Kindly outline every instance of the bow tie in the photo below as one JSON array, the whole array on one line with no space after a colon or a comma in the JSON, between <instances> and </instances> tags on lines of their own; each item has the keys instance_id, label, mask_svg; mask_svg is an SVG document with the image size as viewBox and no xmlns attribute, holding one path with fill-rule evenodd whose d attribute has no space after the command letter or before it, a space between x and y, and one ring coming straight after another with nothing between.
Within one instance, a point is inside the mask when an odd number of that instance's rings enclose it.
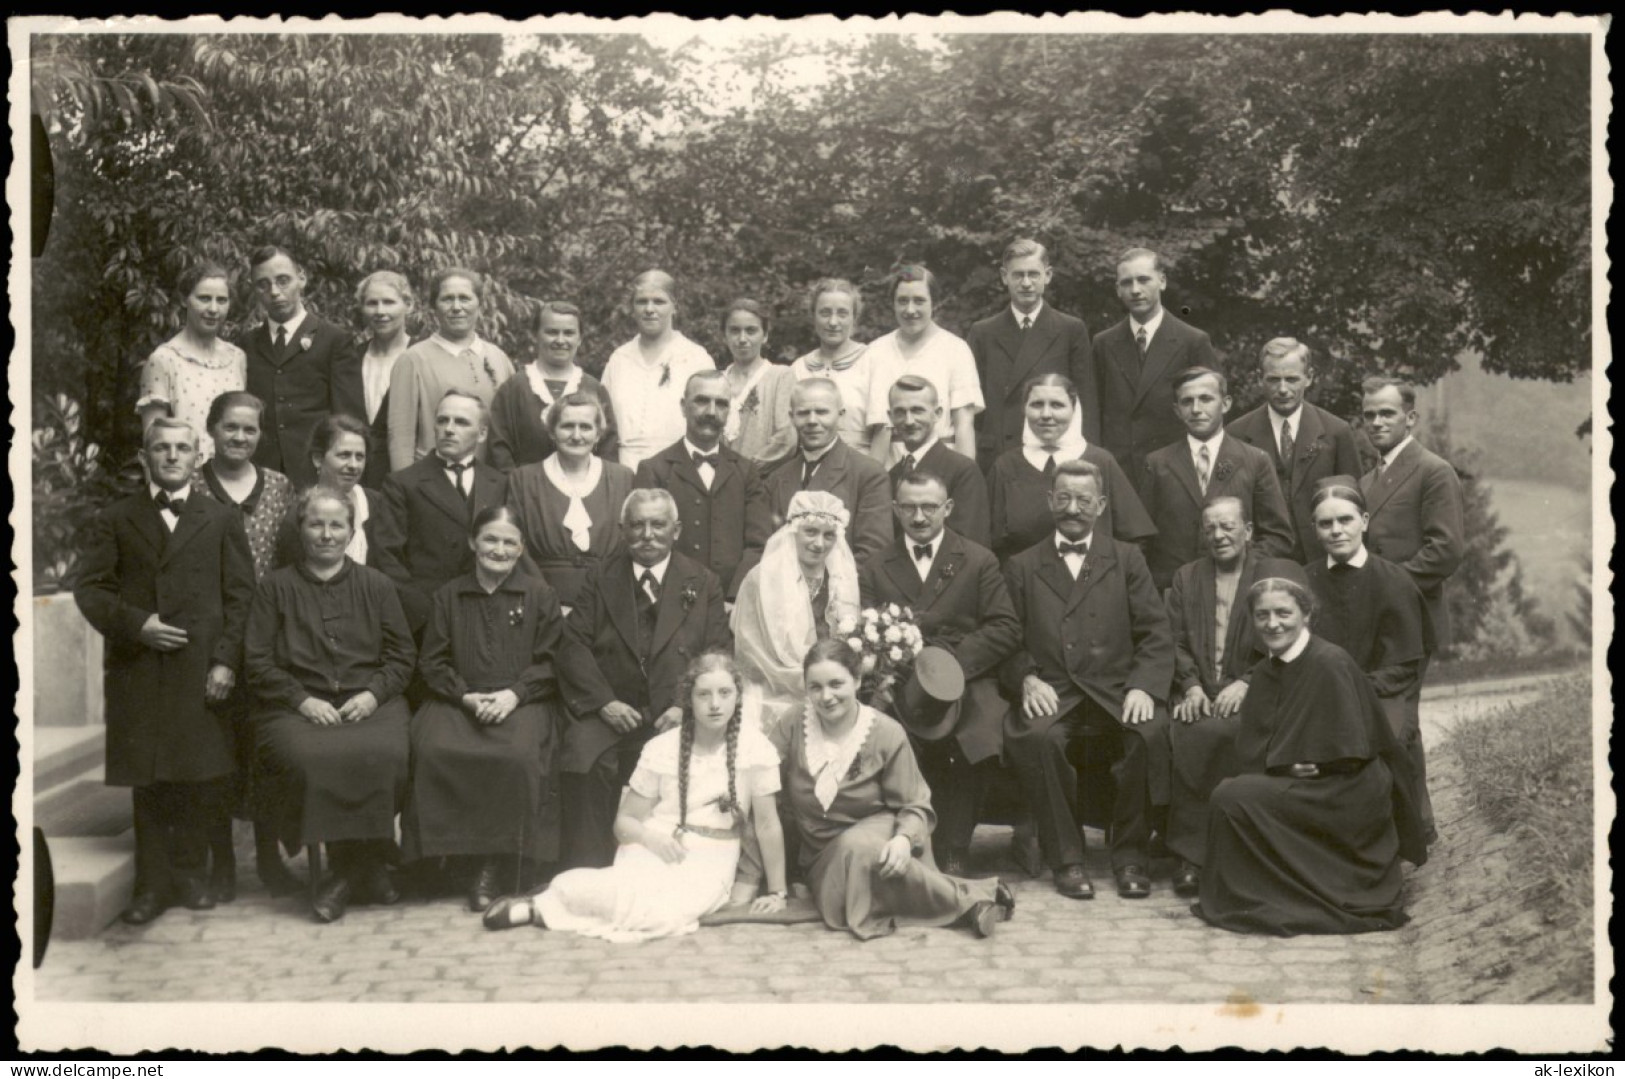
<instances>
[{"instance_id":1,"label":"bow tie","mask_svg":"<svg viewBox=\"0 0 1625 1079\"><path fill-rule=\"evenodd\" d=\"M1058 544L1058 551L1062 556L1071 555L1076 555L1082 557L1086 557L1088 550L1088 544L1083 542L1075 543L1062 542Z\"/></svg>"},{"instance_id":2,"label":"bow tie","mask_svg":"<svg viewBox=\"0 0 1625 1079\"><path fill-rule=\"evenodd\" d=\"M933 548L931 544L917 544L913 545L913 555L916 560L923 560L932 558L933 554Z\"/></svg>"},{"instance_id":3,"label":"bow tie","mask_svg":"<svg viewBox=\"0 0 1625 1079\"><path fill-rule=\"evenodd\" d=\"M157 507L162 510L166 509L178 515L182 510L186 500L185 496L172 496L168 491L160 490L155 496L154 501Z\"/></svg>"},{"instance_id":4,"label":"bow tie","mask_svg":"<svg viewBox=\"0 0 1625 1079\"><path fill-rule=\"evenodd\" d=\"M715 468L718 462L720 450L714 450L706 452L697 450L692 450L691 456L696 467L704 464L708 464Z\"/></svg>"}]
</instances>

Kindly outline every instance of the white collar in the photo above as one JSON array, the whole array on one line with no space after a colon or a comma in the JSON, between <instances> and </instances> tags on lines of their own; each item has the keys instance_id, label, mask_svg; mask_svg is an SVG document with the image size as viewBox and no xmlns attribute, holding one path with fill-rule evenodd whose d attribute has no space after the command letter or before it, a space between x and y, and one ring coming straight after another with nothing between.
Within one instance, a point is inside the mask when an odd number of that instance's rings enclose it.
<instances>
[{"instance_id":1,"label":"white collar","mask_svg":"<svg viewBox=\"0 0 1625 1079\"><path fill-rule=\"evenodd\" d=\"M937 440L934 429L926 441L917 450L909 450L904 443L900 442L893 443L894 464L901 462L904 456L913 455L917 467L926 455L937 444Z\"/></svg>"},{"instance_id":2,"label":"white collar","mask_svg":"<svg viewBox=\"0 0 1625 1079\"><path fill-rule=\"evenodd\" d=\"M1040 298L1037 305L1031 312L1020 312L1012 302L1010 309L1018 327L1019 327L1023 319L1031 319L1034 326L1044 309L1044 300Z\"/></svg>"},{"instance_id":3,"label":"white collar","mask_svg":"<svg viewBox=\"0 0 1625 1079\"><path fill-rule=\"evenodd\" d=\"M858 715L852 727L840 741L833 741L826 736L821 723L815 716L813 705L809 702L803 709L804 752L808 771L814 780L814 793L822 808L827 812L838 795L840 783L850 768L874 726L874 711L867 706L859 704Z\"/></svg>"},{"instance_id":4,"label":"white collar","mask_svg":"<svg viewBox=\"0 0 1625 1079\"><path fill-rule=\"evenodd\" d=\"M703 450L690 441L685 435L682 441L685 449L691 458L697 454L716 454L720 462L720 451L722 447L720 442L710 451Z\"/></svg>"},{"instance_id":5,"label":"white collar","mask_svg":"<svg viewBox=\"0 0 1625 1079\"><path fill-rule=\"evenodd\" d=\"M176 492L169 492L169 498L178 499L183 501L190 496L192 488L189 480L187 485ZM156 501L159 493L164 490L161 486L149 480L148 485L150 499Z\"/></svg>"},{"instance_id":6,"label":"white collar","mask_svg":"<svg viewBox=\"0 0 1625 1079\"><path fill-rule=\"evenodd\" d=\"M1205 446L1209 449L1210 465L1216 463L1225 435L1222 425L1218 432L1206 442L1202 442L1187 433L1187 441L1190 455L1194 463L1197 458L1201 447Z\"/></svg>"},{"instance_id":7,"label":"white collar","mask_svg":"<svg viewBox=\"0 0 1625 1079\"><path fill-rule=\"evenodd\" d=\"M296 331L307 316L307 312L301 304L294 315L286 322L278 322L267 315L267 326L271 337L274 342L278 328L284 329L289 340L293 339Z\"/></svg>"},{"instance_id":8,"label":"white collar","mask_svg":"<svg viewBox=\"0 0 1625 1079\"><path fill-rule=\"evenodd\" d=\"M1052 451L1046 449L1036 442L1022 445L1022 455L1036 470L1043 471L1049 458L1053 456L1058 462L1081 459L1088 447L1088 442L1080 434L1074 439L1063 438L1062 444Z\"/></svg>"},{"instance_id":9,"label":"white collar","mask_svg":"<svg viewBox=\"0 0 1625 1079\"><path fill-rule=\"evenodd\" d=\"M669 567L671 555L654 565L645 567L633 560L634 580L640 581L644 572L652 573L657 583L662 583Z\"/></svg>"},{"instance_id":10,"label":"white collar","mask_svg":"<svg viewBox=\"0 0 1625 1079\"><path fill-rule=\"evenodd\" d=\"M1394 463L1397 458L1413 440L1412 436L1407 435L1400 443L1387 453L1382 455L1382 460L1385 467L1390 466Z\"/></svg>"},{"instance_id":11,"label":"white collar","mask_svg":"<svg viewBox=\"0 0 1625 1079\"><path fill-rule=\"evenodd\" d=\"M1305 405L1301 399L1298 406L1290 415L1282 416L1272 407L1266 404L1267 410L1277 446L1279 447L1282 425L1290 420L1295 439L1301 432L1301 421Z\"/></svg>"},{"instance_id":12,"label":"white collar","mask_svg":"<svg viewBox=\"0 0 1625 1079\"><path fill-rule=\"evenodd\" d=\"M473 351L477 356L484 357L485 353L485 343L476 333L467 344L459 345L455 344L445 338L437 331L429 339L449 354L453 356L459 356L468 351Z\"/></svg>"},{"instance_id":13,"label":"white collar","mask_svg":"<svg viewBox=\"0 0 1625 1079\"><path fill-rule=\"evenodd\" d=\"M1362 541L1361 546L1346 564L1352 568L1363 568L1369 560L1369 551ZM1327 559L1328 570L1335 568L1338 564L1334 557L1328 554Z\"/></svg>"},{"instance_id":14,"label":"white collar","mask_svg":"<svg viewBox=\"0 0 1625 1079\"><path fill-rule=\"evenodd\" d=\"M1143 323L1137 322L1130 314L1129 323L1132 337L1137 337L1139 331L1143 328L1147 336L1148 342L1155 337L1156 333L1160 326L1165 314L1165 308L1159 303L1156 314L1150 319Z\"/></svg>"},{"instance_id":15,"label":"white collar","mask_svg":"<svg viewBox=\"0 0 1625 1079\"><path fill-rule=\"evenodd\" d=\"M816 463L820 462L841 443L838 435L828 444L816 453L816 456L809 454L807 450L798 443L797 452L805 461Z\"/></svg>"},{"instance_id":16,"label":"white collar","mask_svg":"<svg viewBox=\"0 0 1625 1079\"><path fill-rule=\"evenodd\" d=\"M478 446L456 462L449 462L436 450L433 454L442 470L450 471L453 465L473 465L478 451Z\"/></svg>"},{"instance_id":17,"label":"white collar","mask_svg":"<svg viewBox=\"0 0 1625 1079\"><path fill-rule=\"evenodd\" d=\"M524 366L527 380L534 394L547 406L551 406L555 400L555 396L546 384L546 379L552 376L544 374L540 368L538 360ZM573 364L570 372L564 379L563 396L578 391L584 373L580 367Z\"/></svg>"},{"instance_id":18,"label":"white collar","mask_svg":"<svg viewBox=\"0 0 1625 1079\"><path fill-rule=\"evenodd\" d=\"M1283 663L1290 663L1297 659L1306 648L1312 635L1306 627L1301 632L1295 642L1283 653L1277 658Z\"/></svg>"}]
</instances>

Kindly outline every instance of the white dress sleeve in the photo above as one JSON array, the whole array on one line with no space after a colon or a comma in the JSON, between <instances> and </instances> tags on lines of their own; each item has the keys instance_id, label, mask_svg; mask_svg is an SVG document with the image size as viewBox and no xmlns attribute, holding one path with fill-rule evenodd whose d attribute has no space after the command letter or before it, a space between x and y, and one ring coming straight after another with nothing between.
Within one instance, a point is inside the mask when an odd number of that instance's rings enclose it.
<instances>
[{"instance_id":1,"label":"white dress sleeve","mask_svg":"<svg viewBox=\"0 0 1625 1079\"><path fill-rule=\"evenodd\" d=\"M777 750L760 732L746 725L740 731L740 748L739 777L747 799L775 794L781 789L780 762Z\"/></svg>"},{"instance_id":2,"label":"white dress sleeve","mask_svg":"<svg viewBox=\"0 0 1625 1079\"><path fill-rule=\"evenodd\" d=\"M985 409L985 404L973 353L963 339L947 331L941 331L945 338L942 350L944 365L948 373L947 408L948 412L971 405L978 414Z\"/></svg>"},{"instance_id":3,"label":"white dress sleeve","mask_svg":"<svg viewBox=\"0 0 1625 1079\"><path fill-rule=\"evenodd\" d=\"M676 776L680 728L672 728L650 740L641 752L638 763L629 782L629 787L636 793L645 797L658 800L661 794L661 779Z\"/></svg>"},{"instance_id":4,"label":"white dress sleeve","mask_svg":"<svg viewBox=\"0 0 1625 1079\"><path fill-rule=\"evenodd\" d=\"M158 347L141 367L139 387L140 395L135 407L138 412L152 405L161 404L173 407L175 403L174 359L166 343Z\"/></svg>"}]
</instances>

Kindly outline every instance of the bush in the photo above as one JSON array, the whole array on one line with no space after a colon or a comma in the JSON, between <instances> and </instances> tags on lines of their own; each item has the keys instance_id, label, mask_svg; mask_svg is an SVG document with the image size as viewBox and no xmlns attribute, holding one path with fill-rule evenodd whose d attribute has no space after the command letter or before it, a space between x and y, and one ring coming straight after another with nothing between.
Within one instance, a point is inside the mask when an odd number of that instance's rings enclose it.
<instances>
[{"instance_id":1,"label":"bush","mask_svg":"<svg viewBox=\"0 0 1625 1079\"><path fill-rule=\"evenodd\" d=\"M61 394L36 401L32 442L34 592L42 594L66 588L77 562L77 535L99 509L118 493L116 478L104 469L99 446L83 437L80 404Z\"/></svg>"}]
</instances>

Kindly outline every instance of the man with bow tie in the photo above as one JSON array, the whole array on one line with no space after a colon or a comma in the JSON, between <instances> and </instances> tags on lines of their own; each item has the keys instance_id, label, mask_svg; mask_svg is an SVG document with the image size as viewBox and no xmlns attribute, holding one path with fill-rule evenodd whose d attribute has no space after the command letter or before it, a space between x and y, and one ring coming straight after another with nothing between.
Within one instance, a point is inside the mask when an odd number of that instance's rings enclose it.
<instances>
[{"instance_id":1,"label":"man with bow tie","mask_svg":"<svg viewBox=\"0 0 1625 1079\"><path fill-rule=\"evenodd\" d=\"M250 259L250 277L266 321L238 342L247 354L247 390L263 400L262 435L253 463L286 474L298 490L315 482L315 470L307 451L311 430L322 417L341 409L342 388L337 388L333 369L344 362L353 345L349 332L308 312L302 302L307 276L287 250L267 246L254 251Z\"/></svg>"},{"instance_id":2,"label":"man with bow tie","mask_svg":"<svg viewBox=\"0 0 1625 1079\"><path fill-rule=\"evenodd\" d=\"M733 644L720 583L713 572L674 549L682 527L675 499L665 490L636 488L628 495L621 512L623 546L588 577L569 616L558 670L561 694L574 719L564 733L561 772L564 826L562 860L565 868L602 867L613 863L616 848L613 826L619 796L648 740L682 720L676 691L691 661L707 651L732 652Z\"/></svg>"},{"instance_id":3,"label":"man with bow tie","mask_svg":"<svg viewBox=\"0 0 1625 1079\"><path fill-rule=\"evenodd\" d=\"M906 476L917 471L934 475L945 484L952 509L946 524L953 532L984 548L989 544L990 512L987 482L973 459L942 444L935 434L943 412L936 387L924 377L910 374L899 377L889 391L889 412L893 434L889 483L893 490ZM900 517L897 528L899 536L907 530Z\"/></svg>"},{"instance_id":4,"label":"man with bow tie","mask_svg":"<svg viewBox=\"0 0 1625 1079\"><path fill-rule=\"evenodd\" d=\"M912 609L925 644L945 648L958 660L967 684L956 721L937 740L927 739L910 727L910 736L938 818L933 844L940 868L950 876L963 876L987 772L998 767L1003 746L1003 730L1008 707L999 692L998 667L1020 646L1019 624L996 558L988 549L946 527L955 507L944 480L927 471L913 471L898 480L893 505L901 532L890 550L869 560L859 571L861 604L866 607L893 603Z\"/></svg>"},{"instance_id":5,"label":"man with bow tie","mask_svg":"<svg viewBox=\"0 0 1625 1079\"><path fill-rule=\"evenodd\" d=\"M730 602L736 594L747 562L758 558L773 528L759 466L721 443L731 404L725 374L708 369L689 376L681 405L687 427L684 437L638 465L634 483L637 488L661 488L671 493L677 504L681 528L676 548L717 575Z\"/></svg>"},{"instance_id":6,"label":"man with bow tie","mask_svg":"<svg viewBox=\"0 0 1625 1079\"><path fill-rule=\"evenodd\" d=\"M1093 463L1077 459L1059 464L1049 500L1057 532L1007 561L1005 575L1023 634L1023 645L1002 665L1003 686L1013 702L1004 738L1035 816L1041 848L1060 894L1077 899L1093 898L1094 889L1084 865L1084 844L1074 808L1079 777L1067 754L1071 743L1081 739L1115 759L1109 847L1118 893L1126 899L1150 895L1148 848L1154 810L1169 804L1168 693L1174 671L1174 649L1166 611L1139 550L1094 528L1104 503L1102 474Z\"/></svg>"},{"instance_id":7,"label":"man with bow tie","mask_svg":"<svg viewBox=\"0 0 1625 1079\"><path fill-rule=\"evenodd\" d=\"M1206 502L1221 495L1239 498L1245 517L1253 522L1255 545L1262 556L1286 558L1295 544L1290 519L1272 461L1266 452L1226 435L1224 419L1231 405L1225 376L1210 368L1190 368L1175 377L1174 412L1186 433L1177 441L1149 454L1140 481L1140 496L1158 532L1145 545L1146 559L1158 589L1166 591L1178 569L1202 556L1204 549L1202 515Z\"/></svg>"},{"instance_id":8,"label":"man with bow tie","mask_svg":"<svg viewBox=\"0 0 1625 1079\"><path fill-rule=\"evenodd\" d=\"M73 594L84 617L105 637L106 784L133 788L136 873L134 896L121 916L128 924L147 924L175 903L199 911L216 905L208 877L208 835L227 815L228 782L235 769L234 732L229 713L209 707L227 700L241 666L243 632L255 585L252 558L240 513L214 500L188 493L198 454L196 434L187 423L159 417L146 429L142 454L149 478L145 488L102 509L88 528Z\"/></svg>"},{"instance_id":9,"label":"man with bow tie","mask_svg":"<svg viewBox=\"0 0 1625 1079\"><path fill-rule=\"evenodd\" d=\"M455 389L446 392L437 406L435 422L436 451L385 478L381 492L383 505L377 526L375 565L397 584L403 609L419 642L432 610L434 592L446 583L472 570L474 560L469 531L474 517L487 507L504 504L507 496L507 476L478 458L489 429L487 407L478 396Z\"/></svg>"}]
</instances>

